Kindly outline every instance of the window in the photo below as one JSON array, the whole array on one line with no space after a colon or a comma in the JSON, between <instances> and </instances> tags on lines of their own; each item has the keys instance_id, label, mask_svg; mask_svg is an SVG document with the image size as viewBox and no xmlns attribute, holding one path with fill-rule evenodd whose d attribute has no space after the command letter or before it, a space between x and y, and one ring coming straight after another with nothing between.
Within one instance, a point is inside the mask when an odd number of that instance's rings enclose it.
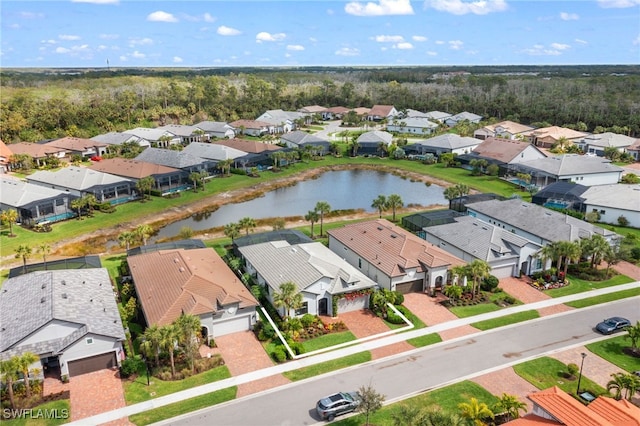
<instances>
[{"instance_id":1,"label":"window","mask_svg":"<svg viewBox=\"0 0 640 426\"><path fill-rule=\"evenodd\" d=\"M536 269L542 269L543 265L542 264L542 259L538 258L536 262Z\"/></svg>"},{"instance_id":2,"label":"window","mask_svg":"<svg viewBox=\"0 0 640 426\"><path fill-rule=\"evenodd\" d=\"M300 308L295 311L295 314L298 315L303 315L307 313L308 313L308 302L304 302Z\"/></svg>"},{"instance_id":3,"label":"window","mask_svg":"<svg viewBox=\"0 0 640 426\"><path fill-rule=\"evenodd\" d=\"M85 341L87 345L92 344L93 344L93 338L86 338Z\"/></svg>"}]
</instances>

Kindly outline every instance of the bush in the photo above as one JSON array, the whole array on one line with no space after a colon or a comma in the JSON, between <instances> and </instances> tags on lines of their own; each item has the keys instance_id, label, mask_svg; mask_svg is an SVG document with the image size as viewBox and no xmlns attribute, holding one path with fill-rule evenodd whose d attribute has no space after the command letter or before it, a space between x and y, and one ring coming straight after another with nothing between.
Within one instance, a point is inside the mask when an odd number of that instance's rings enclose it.
<instances>
[{"instance_id":1,"label":"bush","mask_svg":"<svg viewBox=\"0 0 640 426\"><path fill-rule=\"evenodd\" d=\"M486 278L481 282L480 287L482 291L487 291L491 292L498 287L499 283L499 279L496 277L492 275L490 275L490 276Z\"/></svg>"},{"instance_id":2,"label":"bush","mask_svg":"<svg viewBox=\"0 0 640 426\"><path fill-rule=\"evenodd\" d=\"M301 322L303 327L307 328L313 325L316 321L316 317L313 315L307 313L303 315L300 319Z\"/></svg>"},{"instance_id":3,"label":"bush","mask_svg":"<svg viewBox=\"0 0 640 426\"><path fill-rule=\"evenodd\" d=\"M395 305L402 305L404 302L404 295L401 293L397 291L393 291L393 297L394 301L390 300L391 303Z\"/></svg>"},{"instance_id":4,"label":"bush","mask_svg":"<svg viewBox=\"0 0 640 426\"><path fill-rule=\"evenodd\" d=\"M567 368L569 377L575 377L577 373L578 375L579 369L579 368L575 363L571 363L567 365Z\"/></svg>"},{"instance_id":5,"label":"bush","mask_svg":"<svg viewBox=\"0 0 640 426\"><path fill-rule=\"evenodd\" d=\"M285 362L287 358L284 347L282 346L277 346L274 350L271 355L275 361L280 363Z\"/></svg>"},{"instance_id":6,"label":"bush","mask_svg":"<svg viewBox=\"0 0 640 426\"><path fill-rule=\"evenodd\" d=\"M143 360L137 357L129 357L122 361L120 368L120 374L122 378L126 378L145 370L146 366Z\"/></svg>"},{"instance_id":7,"label":"bush","mask_svg":"<svg viewBox=\"0 0 640 426\"><path fill-rule=\"evenodd\" d=\"M632 258L636 261L640 260L640 247L635 247L631 249L630 254Z\"/></svg>"},{"instance_id":8,"label":"bush","mask_svg":"<svg viewBox=\"0 0 640 426\"><path fill-rule=\"evenodd\" d=\"M272 339L275 335L275 331L273 327L272 327L270 323L262 322L258 323L261 324L258 334L258 339L261 341L266 341Z\"/></svg>"}]
</instances>

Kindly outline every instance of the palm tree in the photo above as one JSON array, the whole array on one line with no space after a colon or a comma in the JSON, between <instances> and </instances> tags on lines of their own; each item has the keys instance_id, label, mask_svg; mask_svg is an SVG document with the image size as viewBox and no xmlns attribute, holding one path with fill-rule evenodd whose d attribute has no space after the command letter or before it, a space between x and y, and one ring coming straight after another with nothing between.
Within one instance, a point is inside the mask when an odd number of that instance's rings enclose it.
<instances>
[{"instance_id":1,"label":"palm tree","mask_svg":"<svg viewBox=\"0 0 640 426\"><path fill-rule=\"evenodd\" d=\"M230 223L224 226L224 233L229 239L230 237L232 241L239 236L240 236L240 229L241 229L239 224L234 222L235 223Z\"/></svg>"},{"instance_id":2,"label":"palm tree","mask_svg":"<svg viewBox=\"0 0 640 426\"><path fill-rule=\"evenodd\" d=\"M274 292L273 297L273 303L276 308L284 308L285 313L283 317L288 318L291 310L297 310L303 305L303 297L295 283L289 281L283 283L279 286L279 290Z\"/></svg>"},{"instance_id":3,"label":"palm tree","mask_svg":"<svg viewBox=\"0 0 640 426\"><path fill-rule=\"evenodd\" d=\"M83 201L84 199L84 204L89 210L89 215L93 217L93 211L94 207L98 204L98 201L94 194L88 194L82 197Z\"/></svg>"},{"instance_id":4,"label":"palm tree","mask_svg":"<svg viewBox=\"0 0 640 426\"><path fill-rule=\"evenodd\" d=\"M526 413L527 406L524 402L520 401L517 396L503 393L499 401L495 406L494 411L497 412L504 412L508 416L507 420L511 420L516 419L520 417L520 411L525 411Z\"/></svg>"},{"instance_id":5,"label":"palm tree","mask_svg":"<svg viewBox=\"0 0 640 426\"><path fill-rule=\"evenodd\" d=\"M132 244L136 241L137 237L136 232L126 231L121 233L118 236L119 243L121 247L125 247L126 251L129 251L131 244Z\"/></svg>"},{"instance_id":6,"label":"palm tree","mask_svg":"<svg viewBox=\"0 0 640 426\"><path fill-rule=\"evenodd\" d=\"M602 235L598 234L594 234L588 239L583 241L583 250L582 255L589 255L591 258L591 268L595 269L597 264L599 264L607 251L611 249L611 248L608 242Z\"/></svg>"},{"instance_id":7,"label":"palm tree","mask_svg":"<svg viewBox=\"0 0 640 426\"><path fill-rule=\"evenodd\" d=\"M472 422L477 426L482 426L486 425L485 419L494 419L494 414L489 408L486 403L480 403L476 398L472 397L469 402L463 403L458 404L458 407L461 411L462 417Z\"/></svg>"},{"instance_id":8,"label":"palm tree","mask_svg":"<svg viewBox=\"0 0 640 426\"><path fill-rule=\"evenodd\" d=\"M217 163L217 167L221 170L222 176L228 175L230 173L231 165L233 164L233 160L231 159L224 159L226 160L222 160Z\"/></svg>"},{"instance_id":9,"label":"palm tree","mask_svg":"<svg viewBox=\"0 0 640 426\"><path fill-rule=\"evenodd\" d=\"M160 336L159 343L160 347L168 352L169 356L170 363L171 369L172 379L175 378L175 366L174 353L178 334L177 329L174 324L170 324L164 326L160 328Z\"/></svg>"},{"instance_id":10,"label":"palm tree","mask_svg":"<svg viewBox=\"0 0 640 426\"><path fill-rule=\"evenodd\" d=\"M323 232L323 221L324 215L330 213L331 209L331 207L328 202L324 201L318 201L315 207L315 211L319 214L320 220L320 235L322 238Z\"/></svg>"},{"instance_id":11,"label":"palm tree","mask_svg":"<svg viewBox=\"0 0 640 426\"><path fill-rule=\"evenodd\" d=\"M559 242L559 248L558 248L564 259L563 271L565 278L566 276L569 264L572 262L578 261L580 259L582 251L580 247L579 243L571 242L567 241ZM558 264L558 268L560 267Z\"/></svg>"},{"instance_id":12,"label":"palm tree","mask_svg":"<svg viewBox=\"0 0 640 426\"><path fill-rule=\"evenodd\" d=\"M249 235L249 232L254 229L255 229L257 225L255 220L253 218L249 217L245 217L241 219L240 220L238 224L240 228L240 229L244 229L246 233L245 235Z\"/></svg>"},{"instance_id":13,"label":"palm tree","mask_svg":"<svg viewBox=\"0 0 640 426\"><path fill-rule=\"evenodd\" d=\"M18 357L13 357L7 360L0 361L0 375L6 382L6 386L9 399L11 407L15 409L14 388L14 383L18 377L17 373L19 369L16 362Z\"/></svg>"},{"instance_id":14,"label":"palm tree","mask_svg":"<svg viewBox=\"0 0 640 426\"><path fill-rule=\"evenodd\" d=\"M182 314L175 322L178 334L178 342L182 347L185 354L189 361L192 371L195 371L194 359L199 346L199 340L198 336L200 335L201 327L200 317Z\"/></svg>"},{"instance_id":15,"label":"palm tree","mask_svg":"<svg viewBox=\"0 0 640 426\"><path fill-rule=\"evenodd\" d=\"M635 325L630 326L625 329L627 331L627 335L625 335L625 339L629 339L631 342L631 351L637 354L639 352L639 348L638 344L640 341L640 321L637 321Z\"/></svg>"},{"instance_id":16,"label":"palm tree","mask_svg":"<svg viewBox=\"0 0 640 426\"><path fill-rule=\"evenodd\" d=\"M23 374L26 393L26 397L27 399L31 397L31 385L29 377L30 366L34 363L39 360L38 356L31 352L26 352L16 358L16 366L18 370Z\"/></svg>"},{"instance_id":17,"label":"palm tree","mask_svg":"<svg viewBox=\"0 0 640 426\"><path fill-rule=\"evenodd\" d=\"M459 184L461 183L448 187L444 191L444 198L450 201L457 199L466 195L470 193L470 188L465 184Z\"/></svg>"},{"instance_id":18,"label":"palm tree","mask_svg":"<svg viewBox=\"0 0 640 426\"><path fill-rule=\"evenodd\" d=\"M147 176L137 180L136 187L142 195L142 199L150 199L150 194L152 189L155 184L155 179L151 176Z\"/></svg>"},{"instance_id":19,"label":"palm tree","mask_svg":"<svg viewBox=\"0 0 640 426\"><path fill-rule=\"evenodd\" d=\"M195 171L189 174L189 179L193 184L194 193L195 191L196 193L198 189L198 185L200 181L200 173Z\"/></svg>"},{"instance_id":20,"label":"palm tree","mask_svg":"<svg viewBox=\"0 0 640 426\"><path fill-rule=\"evenodd\" d=\"M145 224L142 224L135 228L134 232L136 236L140 239L143 245L146 246L147 244L148 239L154 232L153 228L149 225Z\"/></svg>"},{"instance_id":21,"label":"palm tree","mask_svg":"<svg viewBox=\"0 0 640 426\"><path fill-rule=\"evenodd\" d=\"M614 391L614 399L619 400L623 398L630 401L633 396L640 387L640 378L631 373L611 373L612 380L607 383L607 391Z\"/></svg>"},{"instance_id":22,"label":"palm tree","mask_svg":"<svg viewBox=\"0 0 640 426\"><path fill-rule=\"evenodd\" d=\"M480 284L485 278L489 277L491 269L490 265L485 261L479 259L475 259L467 265L469 275L471 276L473 284L472 291L475 296L480 288Z\"/></svg>"},{"instance_id":23,"label":"palm tree","mask_svg":"<svg viewBox=\"0 0 640 426\"><path fill-rule=\"evenodd\" d=\"M305 216L305 220L309 221L311 224L311 234L310 236L312 240L314 237L314 224L319 220L319 216L317 211L315 210L310 210Z\"/></svg>"},{"instance_id":24,"label":"palm tree","mask_svg":"<svg viewBox=\"0 0 640 426\"><path fill-rule=\"evenodd\" d=\"M379 213L379 218L383 217L382 216L382 212L386 210L387 206L387 201L386 196L382 195L378 195L378 197L377 198L373 200L371 207L374 208L378 209Z\"/></svg>"},{"instance_id":25,"label":"palm tree","mask_svg":"<svg viewBox=\"0 0 640 426\"><path fill-rule=\"evenodd\" d=\"M82 198L77 198L70 202L70 207L76 211L78 215L78 219L81 220L82 218L82 210L85 206L85 200Z\"/></svg>"},{"instance_id":26,"label":"palm tree","mask_svg":"<svg viewBox=\"0 0 640 426\"><path fill-rule=\"evenodd\" d=\"M18 214L17 210L13 209L6 209L8 210L3 210L0 217L1 217L2 222L4 222L8 223L9 227L9 237L15 237L15 235L12 230L13 224L15 224L18 218Z\"/></svg>"},{"instance_id":27,"label":"palm tree","mask_svg":"<svg viewBox=\"0 0 640 426\"><path fill-rule=\"evenodd\" d=\"M552 261L559 257L558 262L560 262L561 256L558 255L558 247L556 243L549 243L540 249L536 255L536 257L541 259L545 269L546 269L546 264L548 260Z\"/></svg>"},{"instance_id":28,"label":"palm tree","mask_svg":"<svg viewBox=\"0 0 640 426\"><path fill-rule=\"evenodd\" d=\"M23 261L23 270L25 274L27 271L26 265L27 263L27 259L31 256L32 252L32 251L31 247L25 244L20 244L15 250L15 258L19 259L20 257Z\"/></svg>"},{"instance_id":29,"label":"palm tree","mask_svg":"<svg viewBox=\"0 0 640 426\"><path fill-rule=\"evenodd\" d=\"M141 351L148 357L154 357L156 367L160 366L159 365L160 345L162 336L160 327L154 324L146 329L142 336L142 342L140 346Z\"/></svg>"},{"instance_id":30,"label":"palm tree","mask_svg":"<svg viewBox=\"0 0 640 426\"><path fill-rule=\"evenodd\" d=\"M51 251L51 246L47 243L41 243L38 247L38 252L42 255L45 268L45 271L47 268L47 256Z\"/></svg>"},{"instance_id":31,"label":"palm tree","mask_svg":"<svg viewBox=\"0 0 640 426\"><path fill-rule=\"evenodd\" d=\"M387 207L392 209L392 216L394 223L396 220L396 212L397 208L401 208L404 204L402 199L400 195L396 194L392 194L387 197Z\"/></svg>"}]
</instances>

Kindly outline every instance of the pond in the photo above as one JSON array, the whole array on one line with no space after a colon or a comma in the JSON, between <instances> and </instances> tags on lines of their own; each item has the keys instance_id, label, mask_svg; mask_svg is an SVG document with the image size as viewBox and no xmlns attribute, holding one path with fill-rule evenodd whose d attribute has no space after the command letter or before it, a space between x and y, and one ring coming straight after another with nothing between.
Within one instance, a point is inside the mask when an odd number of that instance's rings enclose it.
<instances>
[{"instance_id":1,"label":"pond","mask_svg":"<svg viewBox=\"0 0 640 426\"><path fill-rule=\"evenodd\" d=\"M371 205L373 200L381 195L399 194L406 206L410 204L426 206L437 204L448 205L448 201L443 196L443 187L433 184L428 186L423 182L414 182L389 173L357 169L355 170L333 171L324 173L316 179L302 181L293 186L281 188L267 193L262 197L240 203L223 205L213 213L197 215L170 224L161 229L155 239L161 239L178 235L182 227L188 227L195 231L200 231L226 225L247 216L256 219L296 216L303 216L313 209L318 201L327 201L333 210L363 209L368 212L376 211Z\"/></svg>"}]
</instances>

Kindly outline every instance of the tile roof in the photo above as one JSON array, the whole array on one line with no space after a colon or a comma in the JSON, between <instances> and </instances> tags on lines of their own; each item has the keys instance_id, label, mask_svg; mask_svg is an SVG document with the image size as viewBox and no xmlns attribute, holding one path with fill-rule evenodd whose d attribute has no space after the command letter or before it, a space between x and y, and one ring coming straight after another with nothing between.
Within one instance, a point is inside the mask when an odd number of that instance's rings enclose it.
<instances>
[{"instance_id":1,"label":"tile roof","mask_svg":"<svg viewBox=\"0 0 640 426\"><path fill-rule=\"evenodd\" d=\"M4 163L8 162L4 159L7 159L13 155L13 153L9 147L1 140L0 141L0 160Z\"/></svg>"},{"instance_id":2,"label":"tile roof","mask_svg":"<svg viewBox=\"0 0 640 426\"><path fill-rule=\"evenodd\" d=\"M217 161L233 159L244 156L248 153L246 152L220 144L196 142L192 142L184 148L182 152L198 157Z\"/></svg>"},{"instance_id":3,"label":"tile roof","mask_svg":"<svg viewBox=\"0 0 640 426\"><path fill-rule=\"evenodd\" d=\"M638 407L626 400L622 399L618 401L612 398L601 396L588 405L588 409L599 414L616 426L640 426L640 407Z\"/></svg>"},{"instance_id":4,"label":"tile roof","mask_svg":"<svg viewBox=\"0 0 640 426\"><path fill-rule=\"evenodd\" d=\"M205 160L185 152L166 149L156 148L150 147L141 152L138 156L135 157L135 160L148 162L174 168L181 169L200 166Z\"/></svg>"},{"instance_id":5,"label":"tile roof","mask_svg":"<svg viewBox=\"0 0 640 426\"><path fill-rule=\"evenodd\" d=\"M577 400L556 386L529 395L528 398L532 400L534 404L540 407L556 419L562 424L569 426L614 426L614 424Z\"/></svg>"},{"instance_id":6,"label":"tile roof","mask_svg":"<svg viewBox=\"0 0 640 426\"><path fill-rule=\"evenodd\" d=\"M438 111L430 111L426 113L427 117L437 120L443 120L452 116L452 114L444 112Z\"/></svg>"},{"instance_id":7,"label":"tile roof","mask_svg":"<svg viewBox=\"0 0 640 426\"><path fill-rule=\"evenodd\" d=\"M402 118L398 118L397 124L395 121L391 124L387 124L390 125L404 127L411 127L431 129L438 127L438 124L431 121L426 117L411 116L411 117ZM404 122L404 125L400 124Z\"/></svg>"},{"instance_id":8,"label":"tile roof","mask_svg":"<svg viewBox=\"0 0 640 426\"><path fill-rule=\"evenodd\" d=\"M366 132L360 135L357 140L359 144L375 144L384 143L388 145L392 144L393 136L391 133L383 131L376 130L372 131Z\"/></svg>"},{"instance_id":9,"label":"tile roof","mask_svg":"<svg viewBox=\"0 0 640 426\"><path fill-rule=\"evenodd\" d=\"M446 267L464 265L464 261L414 235L384 219L356 223L328 231L329 235L348 247L362 258L382 271L390 277L403 276L405 268L417 268L421 271L427 268Z\"/></svg>"},{"instance_id":10,"label":"tile roof","mask_svg":"<svg viewBox=\"0 0 640 426\"><path fill-rule=\"evenodd\" d=\"M271 124L265 121L251 120L244 119L240 119L230 123L234 128L240 130L240 128L249 129L257 129L270 128Z\"/></svg>"},{"instance_id":11,"label":"tile roof","mask_svg":"<svg viewBox=\"0 0 640 426\"><path fill-rule=\"evenodd\" d=\"M491 132L495 132L497 127L501 127L505 130L511 134L519 134L527 132L534 130L533 127L507 120L495 124L484 126L484 130L485 129Z\"/></svg>"},{"instance_id":12,"label":"tile roof","mask_svg":"<svg viewBox=\"0 0 640 426\"><path fill-rule=\"evenodd\" d=\"M631 185L623 184L614 184L610 185L600 185L589 187L586 191L581 194L585 204L622 209L636 212L640 212L640 184Z\"/></svg>"},{"instance_id":13,"label":"tile roof","mask_svg":"<svg viewBox=\"0 0 640 426\"><path fill-rule=\"evenodd\" d=\"M330 143L327 139L320 138L309 133L302 131L297 130L281 135L281 140L292 143L298 145L307 144Z\"/></svg>"},{"instance_id":14,"label":"tile roof","mask_svg":"<svg viewBox=\"0 0 640 426\"><path fill-rule=\"evenodd\" d=\"M28 183L26 181L4 175L0 175L0 191L2 195L2 199L1 204L17 208L27 206L35 202L51 199L64 197L69 195L65 191L54 189L44 186Z\"/></svg>"},{"instance_id":15,"label":"tile roof","mask_svg":"<svg viewBox=\"0 0 640 426\"><path fill-rule=\"evenodd\" d=\"M12 356L13 352L8 350L20 351L31 350L38 354L49 352L57 353L77 339L71 341L67 338L52 336L48 340L32 345L20 344L23 340L51 322L56 320L71 323L78 327L75 337L79 338L88 333L101 335L124 341L124 332L109 275L105 268L91 268L85 269L38 271L5 280L0 293L0 323L2 327L0 334L0 351L4 351L1 357Z\"/></svg>"},{"instance_id":16,"label":"tile roof","mask_svg":"<svg viewBox=\"0 0 640 426\"><path fill-rule=\"evenodd\" d=\"M504 163L510 163L524 151L527 149L535 149L539 151L542 156L546 156L543 152L528 142L494 137L490 137L485 140L473 150L472 155L475 155L500 161Z\"/></svg>"},{"instance_id":17,"label":"tile roof","mask_svg":"<svg viewBox=\"0 0 640 426\"><path fill-rule=\"evenodd\" d=\"M478 139L470 137L463 137L456 134L447 133L435 137L416 141L415 144L432 147L451 149L457 149L481 145L482 141Z\"/></svg>"},{"instance_id":18,"label":"tile roof","mask_svg":"<svg viewBox=\"0 0 640 426\"><path fill-rule=\"evenodd\" d=\"M138 127L130 130L126 130L125 133L129 134L145 139L149 141L158 141L164 136L177 137L177 135L162 129L158 128L150 128Z\"/></svg>"},{"instance_id":19,"label":"tile roof","mask_svg":"<svg viewBox=\"0 0 640 426\"><path fill-rule=\"evenodd\" d=\"M212 142L214 144L224 145L225 146L249 153L261 153L266 151L268 152L280 150L282 149L282 147L274 144L270 144L259 141L253 141L241 139L234 138L232 139L217 140Z\"/></svg>"},{"instance_id":20,"label":"tile roof","mask_svg":"<svg viewBox=\"0 0 640 426\"><path fill-rule=\"evenodd\" d=\"M369 112L369 115L374 116L385 117L389 116L394 108L394 106L392 105L374 105Z\"/></svg>"},{"instance_id":21,"label":"tile roof","mask_svg":"<svg viewBox=\"0 0 640 426\"><path fill-rule=\"evenodd\" d=\"M313 105L311 106L307 106L303 107L298 110L299 112L308 113L319 113L327 111L327 108L317 105Z\"/></svg>"},{"instance_id":22,"label":"tile roof","mask_svg":"<svg viewBox=\"0 0 640 426\"><path fill-rule=\"evenodd\" d=\"M366 115L370 113L371 109L366 107L358 107L351 109L358 115ZM348 112L347 110L346 112Z\"/></svg>"},{"instance_id":23,"label":"tile roof","mask_svg":"<svg viewBox=\"0 0 640 426\"><path fill-rule=\"evenodd\" d=\"M328 108L327 107L326 111L334 114L345 114L352 110L351 109L341 106L336 106ZM363 111L360 113L368 113L370 109L366 108L362 108Z\"/></svg>"},{"instance_id":24,"label":"tile roof","mask_svg":"<svg viewBox=\"0 0 640 426\"><path fill-rule=\"evenodd\" d=\"M483 117L474 113L473 113L465 111L460 113L459 113L451 117L450 118L456 121L461 121L465 120L474 121L481 120Z\"/></svg>"},{"instance_id":25,"label":"tile roof","mask_svg":"<svg viewBox=\"0 0 640 426\"><path fill-rule=\"evenodd\" d=\"M166 131L175 135L183 137L187 137L193 135L196 130L199 128L195 126L175 124L168 124L170 125L161 126L156 129Z\"/></svg>"},{"instance_id":26,"label":"tile roof","mask_svg":"<svg viewBox=\"0 0 640 426\"><path fill-rule=\"evenodd\" d=\"M585 137L581 142L587 143L591 146L597 146L605 148L610 147L621 148L625 148L631 146L635 142L635 138L620 134L609 132L598 134L592 134Z\"/></svg>"},{"instance_id":27,"label":"tile roof","mask_svg":"<svg viewBox=\"0 0 640 426\"><path fill-rule=\"evenodd\" d=\"M38 171L26 177L27 182L40 182L48 185L53 184L67 188L78 190L87 190L99 186L106 186L124 183L133 183L131 179L97 171L84 167L70 166L56 171L48 171L46 170Z\"/></svg>"},{"instance_id":28,"label":"tile roof","mask_svg":"<svg viewBox=\"0 0 640 426\"><path fill-rule=\"evenodd\" d=\"M588 133L576 131L575 130L558 126L549 126L551 127L540 128L536 129L531 132L531 136L534 136L541 139L544 138L549 138L557 140L563 137L570 140L573 139L582 138L588 135Z\"/></svg>"},{"instance_id":29,"label":"tile roof","mask_svg":"<svg viewBox=\"0 0 640 426\"><path fill-rule=\"evenodd\" d=\"M196 124L195 123L195 127L199 128L206 132L219 132L223 133L229 130L234 130L232 125L225 122L207 121L203 121Z\"/></svg>"},{"instance_id":30,"label":"tile roof","mask_svg":"<svg viewBox=\"0 0 640 426\"><path fill-rule=\"evenodd\" d=\"M567 176L605 173L612 172L617 172L622 173L623 169L615 165L608 159L601 157L595 157L576 154L565 154L522 162L518 165L536 170L562 178Z\"/></svg>"},{"instance_id":31,"label":"tile roof","mask_svg":"<svg viewBox=\"0 0 640 426\"><path fill-rule=\"evenodd\" d=\"M95 162L88 167L93 170L134 179L139 179L150 176L177 173L182 171L178 169L157 164L133 159L117 158L111 158Z\"/></svg>"},{"instance_id":32,"label":"tile roof","mask_svg":"<svg viewBox=\"0 0 640 426\"><path fill-rule=\"evenodd\" d=\"M289 121L294 121L298 119L303 118L307 116L307 114L295 111L285 111L281 109L274 110L268 110L255 120L261 121L265 121L273 125L279 125L284 122Z\"/></svg>"},{"instance_id":33,"label":"tile roof","mask_svg":"<svg viewBox=\"0 0 640 426\"><path fill-rule=\"evenodd\" d=\"M321 243L315 242L291 245L287 242L280 240L240 247L239 250L245 259L252 264L258 272L273 289L277 290L282 283L289 282L295 283L300 291L303 291L323 278L328 278L330 282L327 291L331 294L336 294L375 287L377 284Z\"/></svg>"},{"instance_id":34,"label":"tile roof","mask_svg":"<svg viewBox=\"0 0 640 426\"><path fill-rule=\"evenodd\" d=\"M171 323L182 314L200 315L214 313L230 304L239 304L240 308L259 305L257 300L212 248L199 248L187 250L181 249L155 251L128 257L127 261L133 278L138 298L148 324L166 325Z\"/></svg>"},{"instance_id":35,"label":"tile roof","mask_svg":"<svg viewBox=\"0 0 640 426\"><path fill-rule=\"evenodd\" d=\"M27 142L19 142L7 145L13 154L26 154L34 158L43 158L49 155L64 152L68 151L67 150L53 146L35 143Z\"/></svg>"},{"instance_id":36,"label":"tile roof","mask_svg":"<svg viewBox=\"0 0 640 426\"><path fill-rule=\"evenodd\" d=\"M80 138L72 137L63 137L65 138L55 139L46 143L45 145L52 146L57 148L64 149L72 151L85 151L89 149L102 147L106 147L109 145L95 140L89 139Z\"/></svg>"},{"instance_id":37,"label":"tile roof","mask_svg":"<svg viewBox=\"0 0 640 426\"><path fill-rule=\"evenodd\" d=\"M131 134L119 132L110 132L105 134L97 135L90 139L96 141L106 144L111 145L120 145L126 142L132 141L139 142L139 137Z\"/></svg>"}]
</instances>

